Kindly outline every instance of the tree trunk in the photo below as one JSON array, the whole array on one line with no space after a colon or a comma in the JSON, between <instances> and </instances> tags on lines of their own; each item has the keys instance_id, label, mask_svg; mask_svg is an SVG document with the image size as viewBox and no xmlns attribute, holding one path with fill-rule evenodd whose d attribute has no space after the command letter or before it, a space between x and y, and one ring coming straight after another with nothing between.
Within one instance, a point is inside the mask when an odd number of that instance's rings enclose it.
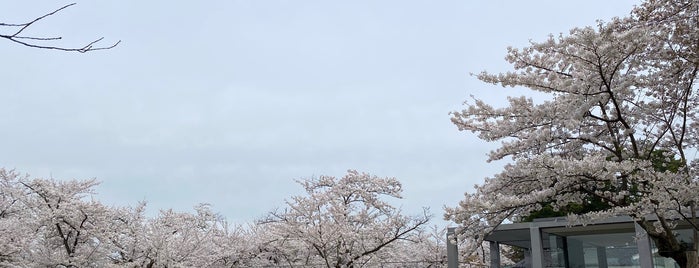
<instances>
[{"instance_id":1,"label":"tree trunk","mask_svg":"<svg viewBox=\"0 0 699 268\"><path fill-rule=\"evenodd\" d=\"M652 223L644 220L637 223L643 227L648 235L654 242L660 256L673 259L680 268L699 268L699 258L695 249L695 247L678 240L678 239L674 232L669 228L667 224L663 224L665 230L657 231ZM665 218L659 217L659 221L664 222Z\"/></svg>"},{"instance_id":2,"label":"tree trunk","mask_svg":"<svg viewBox=\"0 0 699 268\"><path fill-rule=\"evenodd\" d=\"M686 258L687 262L685 267L688 268L699 268L699 256L697 255L697 251L689 250L690 251L686 251Z\"/></svg>"}]
</instances>

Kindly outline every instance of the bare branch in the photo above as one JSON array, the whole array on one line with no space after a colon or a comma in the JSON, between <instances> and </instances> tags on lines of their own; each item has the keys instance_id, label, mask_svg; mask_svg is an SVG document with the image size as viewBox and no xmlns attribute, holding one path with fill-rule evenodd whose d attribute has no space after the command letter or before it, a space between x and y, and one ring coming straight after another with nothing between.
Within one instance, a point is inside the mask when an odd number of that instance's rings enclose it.
<instances>
[{"instance_id":1,"label":"bare branch","mask_svg":"<svg viewBox=\"0 0 699 268\"><path fill-rule=\"evenodd\" d=\"M11 34L0 34L0 37L25 46L34 48L55 50L77 52L83 53L91 51L111 49L117 46L122 41L120 40L111 45L105 46L94 46L105 38L103 37L96 39L81 47L67 47L55 45L47 45L30 42L31 41L54 41L63 39L59 36L53 37L27 36L21 35L24 31L38 22L63 10L76 4L77 3L72 3L63 6L51 12L45 14L25 23L0 23L0 27L19 28Z\"/></svg>"}]
</instances>

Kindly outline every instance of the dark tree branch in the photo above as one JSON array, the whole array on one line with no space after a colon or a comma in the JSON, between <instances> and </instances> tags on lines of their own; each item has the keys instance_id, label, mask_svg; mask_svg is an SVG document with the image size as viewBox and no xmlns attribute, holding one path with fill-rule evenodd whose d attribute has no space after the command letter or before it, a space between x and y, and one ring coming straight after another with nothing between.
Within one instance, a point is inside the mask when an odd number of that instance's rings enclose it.
<instances>
[{"instance_id":1,"label":"dark tree branch","mask_svg":"<svg viewBox=\"0 0 699 268\"><path fill-rule=\"evenodd\" d=\"M29 22L16 24L12 23L4 23L0 22L0 27L15 28L19 28L11 34L0 34L0 37L19 44L29 47L43 49L47 49L65 51L85 53L85 52L110 49L115 47L122 41L120 40L109 46L94 46L105 38L103 37L96 39L81 47L67 47L52 45L47 45L31 42L29 41L52 41L61 40L63 37L48 37L26 36L22 34L25 30L34 25L41 20L57 13L76 4L77 3L72 3L63 6L53 11L38 17Z\"/></svg>"}]
</instances>

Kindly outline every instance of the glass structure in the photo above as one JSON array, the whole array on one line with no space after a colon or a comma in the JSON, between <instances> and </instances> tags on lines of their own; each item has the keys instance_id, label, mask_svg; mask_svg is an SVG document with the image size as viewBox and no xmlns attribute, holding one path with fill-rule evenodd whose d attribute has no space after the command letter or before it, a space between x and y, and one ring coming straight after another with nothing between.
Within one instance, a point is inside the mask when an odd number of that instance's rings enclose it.
<instances>
[{"instance_id":1,"label":"glass structure","mask_svg":"<svg viewBox=\"0 0 699 268\"><path fill-rule=\"evenodd\" d=\"M507 245L519 247L525 250L525 259L511 267L516 268L547 267L558 268L586 268L590 267L611 268L673 268L678 267L672 259L661 257L658 250L641 227L637 225L628 217L615 217L599 223L583 226L571 226L562 218L539 219L534 222L506 224L500 225L486 240L491 242L491 259L498 263L490 263L493 268L505 267L500 264L500 245ZM679 240L691 247L694 243L692 229L680 226L675 232Z\"/></svg>"}]
</instances>

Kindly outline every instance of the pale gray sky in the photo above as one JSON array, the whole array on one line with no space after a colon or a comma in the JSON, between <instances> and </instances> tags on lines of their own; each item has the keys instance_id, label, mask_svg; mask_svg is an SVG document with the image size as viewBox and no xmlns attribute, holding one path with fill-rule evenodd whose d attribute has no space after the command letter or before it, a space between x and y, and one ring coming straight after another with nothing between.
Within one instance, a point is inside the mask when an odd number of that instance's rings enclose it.
<instances>
[{"instance_id":1,"label":"pale gray sky","mask_svg":"<svg viewBox=\"0 0 699 268\"><path fill-rule=\"evenodd\" d=\"M2 85L0 89L0 165L35 177L74 178L96 178L101 181L96 198L109 205L127 205L147 200L151 214L167 207L185 211L203 201L235 223L249 222L282 205L285 199L302 191L293 179L322 175L343 176L348 168L400 179L404 187L404 200L398 202L407 213L419 213L421 207L429 206L439 223L444 205L455 206L467 190L496 172L503 163L485 163L486 153L496 145L483 143L469 133L461 133L450 123L448 112L460 109L470 94L499 102L513 90L488 87L467 74L471 72L509 70L504 58L507 46L521 47L577 26L595 25L595 20L627 15L637 0L548 1L288 1L179 1L83 1L29 29L36 35L63 35L65 44L77 46L103 35L105 44L123 40L115 49L84 54L31 49L0 39ZM24 22L69 2L29 0L13 0L2 3L0 22Z\"/></svg>"}]
</instances>

